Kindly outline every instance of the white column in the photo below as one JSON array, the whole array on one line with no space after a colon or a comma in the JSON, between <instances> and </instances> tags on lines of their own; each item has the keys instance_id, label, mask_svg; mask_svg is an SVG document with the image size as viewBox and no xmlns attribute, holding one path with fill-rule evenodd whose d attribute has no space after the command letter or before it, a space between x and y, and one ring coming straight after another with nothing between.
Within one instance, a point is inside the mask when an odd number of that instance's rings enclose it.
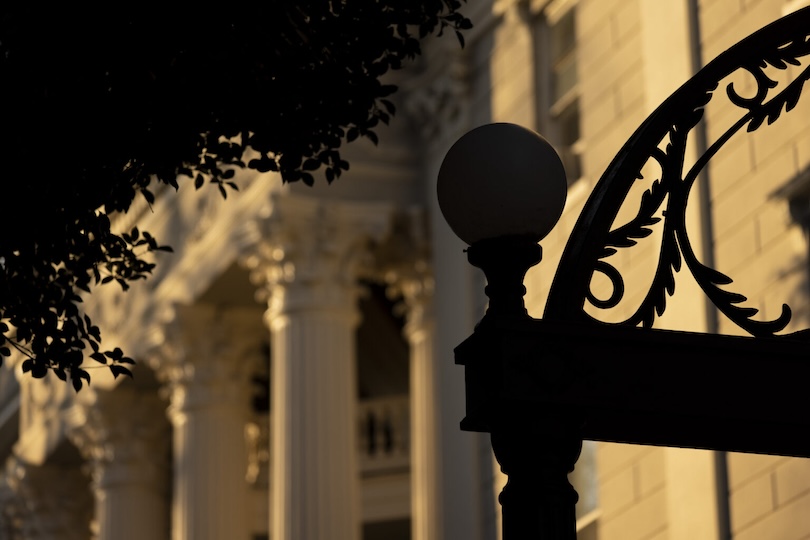
<instances>
[{"instance_id":1,"label":"white column","mask_svg":"<svg viewBox=\"0 0 810 540\"><path fill-rule=\"evenodd\" d=\"M405 310L405 323L403 334L409 345L410 463L411 489L411 539L416 540L437 540L442 538L442 507L439 470L442 448L436 413L441 409L441 397L436 374L434 296L434 283L424 209L413 209L407 227L400 227L395 249L387 249L385 258L377 261L391 292L402 297Z\"/></svg>"},{"instance_id":2,"label":"white column","mask_svg":"<svg viewBox=\"0 0 810 540\"><path fill-rule=\"evenodd\" d=\"M354 332L358 320L355 295L351 288L334 282L313 287L303 284L288 284L277 292L277 302L268 314L273 354L272 379L272 496L272 539L357 540L359 535L356 405L357 401Z\"/></svg>"},{"instance_id":3,"label":"white column","mask_svg":"<svg viewBox=\"0 0 810 540\"><path fill-rule=\"evenodd\" d=\"M91 463L95 506L95 521L96 537L100 540L133 540L147 538L164 539L168 537L168 504L166 458L168 451L168 426L163 416L165 407L155 395L142 394L127 384L110 391L99 391L92 395L89 404L84 395L80 396L83 401L71 411L69 436Z\"/></svg>"},{"instance_id":4,"label":"white column","mask_svg":"<svg viewBox=\"0 0 810 540\"><path fill-rule=\"evenodd\" d=\"M161 354L159 374L167 384L170 397L168 413L173 429L173 473L172 540L245 540L249 538L248 516L247 451L244 433L250 400L249 375L260 351L260 345L244 341L243 324L249 324L249 320L241 321L210 306L178 307L175 324Z\"/></svg>"},{"instance_id":5,"label":"white column","mask_svg":"<svg viewBox=\"0 0 810 540\"><path fill-rule=\"evenodd\" d=\"M434 363L435 333L435 323L433 315L433 281L428 275L419 278L406 280L400 285L407 309L404 333L409 344L410 354L411 480L412 540L435 540L441 538L440 517L441 504L439 499L437 459L441 451L440 440L437 433L436 412L440 406Z\"/></svg>"},{"instance_id":6,"label":"white column","mask_svg":"<svg viewBox=\"0 0 810 540\"><path fill-rule=\"evenodd\" d=\"M359 317L357 302L356 271L367 240L382 222L387 222L387 213L364 207L351 208L336 201L325 203L310 199L290 197L277 203L256 257L248 262L266 286L270 301L266 319L271 332L272 357L271 366L271 539L280 540L358 540L360 536L355 335Z\"/></svg>"}]
</instances>

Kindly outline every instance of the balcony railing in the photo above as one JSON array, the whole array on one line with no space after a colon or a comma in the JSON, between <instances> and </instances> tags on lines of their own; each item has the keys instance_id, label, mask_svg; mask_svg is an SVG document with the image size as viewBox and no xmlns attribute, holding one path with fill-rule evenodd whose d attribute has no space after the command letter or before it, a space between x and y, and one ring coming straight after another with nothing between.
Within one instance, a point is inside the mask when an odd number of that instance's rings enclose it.
<instances>
[{"instance_id":1,"label":"balcony railing","mask_svg":"<svg viewBox=\"0 0 810 540\"><path fill-rule=\"evenodd\" d=\"M409 469L409 397L405 396L390 396L360 401L358 405L359 428L360 470L363 475L383 473Z\"/></svg>"},{"instance_id":2,"label":"balcony railing","mask_svg":"<svg viewBox=\"0 0 810 540\"><path fill-rule=\"evenodd\" d=\"M409 414L409 398L406 394L359 401L358 406L358 445L360 469L361 475L368 476L407 471L410 465L409 446L410 419ZM246 478L250 484L266 486L270 462L270 418L261 415L248 424L245 431L248 449L248 468Z\"/></svg>"}]
</instances>

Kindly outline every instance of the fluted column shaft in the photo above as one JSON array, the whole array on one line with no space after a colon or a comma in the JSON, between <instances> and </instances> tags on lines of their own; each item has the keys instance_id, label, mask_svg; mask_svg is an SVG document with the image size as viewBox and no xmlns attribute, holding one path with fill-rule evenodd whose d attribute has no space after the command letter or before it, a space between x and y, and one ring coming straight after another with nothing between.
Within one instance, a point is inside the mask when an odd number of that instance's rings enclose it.
<instances>
[{"instance_id":1,"label":"fluted column shaft","mask_svg":"<svg viewBox=\"0 0 810 540\"><path fill-rule=\"evenodd\" d=\"M238 329L244 326L233 320L233 315L217 311L208 305L179 308L172 342L165 347L170 351L160 370L169 390L171 403L167 413L173 428L173 471L172 540L247 540L250 534L248 523L247 449L244 434L250 396L248 385L251 365L256 356L246 347Z\"/></svg>"},{"instance_id":2,"label":"fluted column shaft","mask_svg":"<svg viewBox=\"0 0 810 540\"><path fill-rule=\"evenodd\" d=\"M137 462L120 460L111 462L100 468L95 484L97 539L102 540L139 540L144 538L167 539L168 525L168 516L163 479L156 477L159 471L149 471L150 465ZM165 459L161 456L155 459Z\"/></svg>"},{"instance_id":3,"label":"fluted column shaft","mask_svg":"<svg viewBox=\"0 0 810 540\"><path fill-rule=\"evenodd\" d=\"M354 292L336 283L318 286L305 284L287 284L277 297L277 308L268 313L272 347L272 474L272 538L279 540L356 540L360 537L357 450L356 402L357 398L354 335L358 318Z\"/></svg>"},{"instance_id":4,"label":"fluted column shaft","mask_svg":"<svg viewBox=\"0 0 810 540\"><path fill-rule=\"evenodd\" d=\"M70 437L92 464L93 489L95 497L95 519L96 537L100 540L133 540L147 538L167 538L168 526L166 471L166 455L168 451L168 426L163 416L164 407L156 395L142 395L132 387L127 386L108 391L98 391L89 402L77 406L71 417Z\"/></svg>"},{"instance_id":5,"label":"fluted column shaft","mask_svg":"<svg viewBox=\"0 0 810 540\"><path fill-rule=\"evenodd\" d=\"M244 415L242 409L224 400L219 401L211 399L204 403L185 403L169 409L173 428L174 497L172 504L173 525L172 530L172 540L205 540L248 539L247 508L245 472L247 468L247 458L244 443Z\"/></svg>"},{"instance_id":6,"label":"fluted column shaft","mask_svg":"<svg viewBox=\"0 0 810 540\"><path fill-rule=\"evenodd\" d=\"M435 414L438 407L438 395L434 364L435 326L432 305L432 283L426 278L407 281L402 287L407 309L407 320L404 333L410 348L411 481L412 529L412 540L436 540L440 538L440 504L438 487L437 460L440 451Z\"/></svg>"}]
</instances>

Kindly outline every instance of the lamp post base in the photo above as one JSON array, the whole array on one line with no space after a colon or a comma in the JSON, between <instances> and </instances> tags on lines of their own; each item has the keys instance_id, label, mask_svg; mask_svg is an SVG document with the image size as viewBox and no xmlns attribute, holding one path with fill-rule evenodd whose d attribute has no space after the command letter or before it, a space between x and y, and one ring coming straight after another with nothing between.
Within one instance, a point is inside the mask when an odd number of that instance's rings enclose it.
<instances>
[{"instance_id":1,"label":"lamp post base","mask_svg":"<svg viewBox=\"0 0 810 540\"><path fill-rule=\"evenodd\" d=\"M576 518L575 505L579 497L568 480L568 473L572 471L581 451L582 443L576 419L571 417L530 414L530 408L520 404L508 404L503 409L501 419L492 430L491 437L493 450L502 470L508 477L508 481L499 497L502 507L504 540L532 539L555 540L576 540Z\"/></svg>"}]
</instances>

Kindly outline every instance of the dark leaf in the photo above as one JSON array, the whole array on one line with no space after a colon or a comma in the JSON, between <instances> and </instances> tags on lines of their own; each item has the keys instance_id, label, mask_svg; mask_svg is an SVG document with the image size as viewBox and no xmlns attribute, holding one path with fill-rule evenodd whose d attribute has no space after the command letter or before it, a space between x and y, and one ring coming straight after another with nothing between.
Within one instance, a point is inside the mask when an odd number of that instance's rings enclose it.
<instances>
[{"instance_id":1,"label":"dark leaf","mask_svg":"<svg viewBox=\"0 0 810 540\"><path fill-rule=\"evenodd\" d=\"M88 334L92 336L96 341L101 341L100 333L100 329L96 326L91 327L87 329Z\"/></svg>"},{"instance_id":2,"label":"dark leaf","mask_svg":"<svg viewBox=\"0 0 810 540\"><path fill-rule=\"evenodd\" d=\"M253 159L248 162L248 167L262 173L273 171L275 172L279 171L277 163L273 160L267 157L264 157L260 159Z\"/></svg>"},{"instance_id":3,"label":"dark leaf","mask_svg":"<svg viewBox=\"0 0 810 540\"><path fill-rule=\"evenodd\" d=\"M132 374L130 370L123 366L117 364L113 364L108 367L116 379L119 375L124 375L132 378Z\"/></svg>"},{"instance_id":4,"label":"dark leaf","mask_svg":"<svg viewBox=\"0 0 810 540\"><path fill-rule=\"evenodd\" d=\"M47 375L48 369L47 364L40 362L35 362L31 367L31 373L34 378L43 378Z\"/></svg>"},{"instance_id":5,"label":"dark leaf","mask_svg":"<svg viewBox=\"0 0 810 540\"><path fill-rule=\"evenodd\" d=\"M395 106L391 101L386 99L379 100L382 104L391 115L394 115L396 111L396 107Z\"/></svg>"}]
</instances>

